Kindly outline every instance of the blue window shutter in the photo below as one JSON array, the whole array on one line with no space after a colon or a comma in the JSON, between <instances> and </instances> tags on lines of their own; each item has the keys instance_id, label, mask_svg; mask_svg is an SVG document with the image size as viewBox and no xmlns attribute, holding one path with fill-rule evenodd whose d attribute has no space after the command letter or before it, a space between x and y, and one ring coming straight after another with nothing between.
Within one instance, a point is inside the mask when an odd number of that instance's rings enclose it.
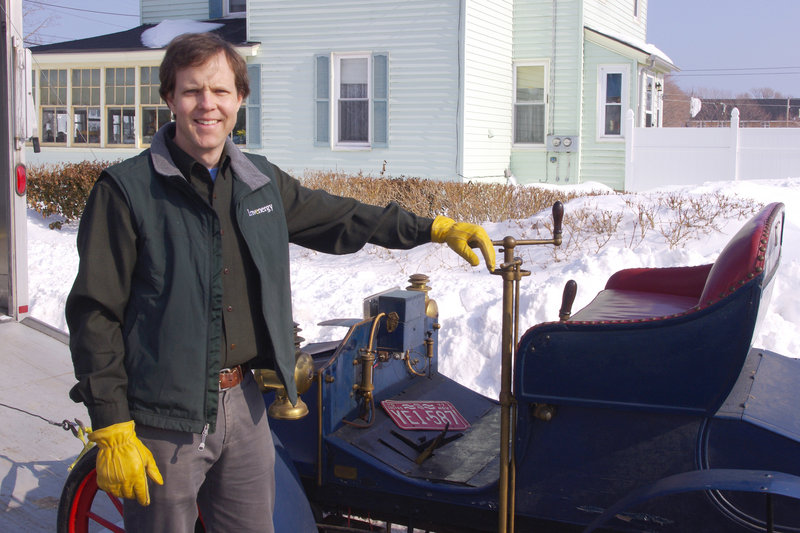
<instances>
[{"instance_id":1,"label":"blue window shutter","mask_svg":"<svg viewBox=\"0 0 800 533\"><path fill-rule=\"evenodd\" d=\"M247 99L246 103L247 117L247 145L251 147L261 147L261 141L261 64L248 64L247 69L250 87L250 94Z\"/></svg>"},{"instance_id":2,"label":"blue window shutter","mask_svg":"<svg viewBox=\"0 0 800 533\"><path fill-rule=\"evenodd\" d=\"M330 144L330 57L327 55L317 55L315 58L315 108L315 145L321 146Z\"/></svg>"},{"instance_id":3,"label":"blue window shutter","mask_svg":"<svg viewBox=\"0 0 800 533\"><path fill-rule=\"evenodd\" d=\"M375 54L373 57L373 136L372 147L384 147L388 146L388 58L386 54Z\"/></svg>"},{"instance_id":4,"label":"blue window shutter","mask_svg":"<svg viewBox=\"0 0 800 533\"><path fill-rule=\"evenodd\" d=\"M209 0L209 19L214 19L223 17L223 0Z\"/></svg>"}]
</instances>

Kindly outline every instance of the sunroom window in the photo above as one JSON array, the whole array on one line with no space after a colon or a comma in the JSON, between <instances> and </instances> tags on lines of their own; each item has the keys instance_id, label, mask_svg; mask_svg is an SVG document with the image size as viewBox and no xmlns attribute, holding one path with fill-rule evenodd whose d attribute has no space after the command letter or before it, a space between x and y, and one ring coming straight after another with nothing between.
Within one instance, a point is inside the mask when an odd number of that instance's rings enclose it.
<instances>
[{"instance_id":1,"label":"sunroom window","mask_svg":"<svg viewBox=\"0 0 800 533\"><path fill-rule=\"evenodd\" d=\"M135 97L135 68L106 68L106 114L107 120L106 124L107 136L106 143L111 144L136 144L135 127L136 118Z\"/></svg>"},{"instance_id":2,"label":"sunroom window","mask_svg":"<svg viewBox=\"0 0 800 533\"><path fill-rule=\"evenodd\" d=\"M71 79L73 136L72 140L73 144L99 144L101 133L100 82L100 69L71 69Z\"/></svg>"},{"instance_id":3,"label":"sunroom window","mask_svg":"<svg viewBox=\"0 0 800 533\"><path fill-rule=\"evenodd\" d=\"M39 102L41 106L41 118L42 124L41 133L43 142L54 143L66 143L69 125L69 118L66 106L68 102L67 96L67 69L45 69L40 71L39 80Z\"/></svg>"},{"instance_id":4,"label":"sunroom window","mask_svg":"<svg viewBox=\"0 0 800 533\"><path fill-rule=\"evenodd\" d=\"M159 91L160 84L159 75L159 67L155 66L149 66L147 67L140 67L140 92L142 141L143 144L150 144L155 134L161 126L171 121L171 113L168 107L162 101Z\"/></svg>"}]
</instances>

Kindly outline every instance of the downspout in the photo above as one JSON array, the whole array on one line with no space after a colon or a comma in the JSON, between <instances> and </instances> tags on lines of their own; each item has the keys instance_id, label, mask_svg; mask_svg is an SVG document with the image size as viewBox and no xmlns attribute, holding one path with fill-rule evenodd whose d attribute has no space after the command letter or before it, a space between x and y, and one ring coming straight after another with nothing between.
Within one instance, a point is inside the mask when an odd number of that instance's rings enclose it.
<instances>
[{"instance_id":1,"label":"downspout","mask_svg":"<svg viewBox=\"0 0 800 533\"><path fill-rule=\"evenodd\" d=\"M552 0L551 21L551 48L549 74L549 86L547 96L547 131L546 135L550 135L554 134L555 86L555 78L557 47L557 41L556 37L557 29L557 0ZM545 163L545 177L544 182L549 183L550 157L549 152L546 152Z\"/></svg>"},{"instance_id":2,"label":"downspout","mask_svg":"<svg viewBox=\"0 0 800 533\"><path fill-rule=\"evenodd\" d=\"M464 121L465 77L464 53L465 41L465 18L466 0L460 0L458 4L458 33L457 52L458 84L456 108L456 146L455 169L456 175L463 180L464 174L464 164L462 151L464 130L463 125Z\"/></svg>"},{"instance_id":3,"label":"downspout","mask_svg":"<svg viewBox=\"0 0 800 533\"><path fill-rule=\"evenodd\" d=\"M549 106L548 129L548 134L553 135L554 131L555 89L557 45L557 0L552 0L552 4L551 51L550 85L548 93Z\"/></svg>"},{"instance_id":4,"label":"downspout","mask_svg":"<svg viewBox=\"0 0 800 533\"><path fill-rule=\"evenodd\" d=\"M584 2L579 2L579 14L578 35L580 62L579 88L577 97L576 108L578 111L576 118L577 123L576 131L580 140L577 151L575 153L576 163L576 183L582 183L582 163L584 123L585 104L584 100L585 84L585 76L586 72L585 65L585 35L584 6Z\"/></svg>"}]
</instances>

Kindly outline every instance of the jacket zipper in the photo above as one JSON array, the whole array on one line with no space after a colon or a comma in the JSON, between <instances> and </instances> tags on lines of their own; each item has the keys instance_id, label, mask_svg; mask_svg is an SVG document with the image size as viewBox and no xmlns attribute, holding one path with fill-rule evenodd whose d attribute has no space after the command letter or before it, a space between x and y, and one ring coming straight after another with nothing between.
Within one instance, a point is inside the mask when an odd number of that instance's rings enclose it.
<instances>
[{"instance_id":1,"label":"jacket zipper","mask_svg":"<svg viewBox=\"0 0 800 533\"><path fill-rule=\"evenodd\" d=\"M198 448L199 451L203 451L205 448L205 442L208 435L209 428L209 424L207 422L203 428L201 435L201 440L199 445Z\"/></svg>"}]
</instances>

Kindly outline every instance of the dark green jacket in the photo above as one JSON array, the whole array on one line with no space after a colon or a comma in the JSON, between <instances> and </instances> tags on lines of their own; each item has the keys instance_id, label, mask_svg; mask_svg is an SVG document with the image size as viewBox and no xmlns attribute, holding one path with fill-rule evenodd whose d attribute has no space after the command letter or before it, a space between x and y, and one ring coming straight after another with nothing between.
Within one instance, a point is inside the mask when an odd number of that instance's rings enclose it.
<instances>
[{"instance_id":1,"label":"dark green jacket","mask_svg":"<svg viewBox=\"0 0 800 533\"><path fill-rule=\"evenodd\" d=\"M107 179L120 194L129 213L94 213L91 197L82 219L78 241L81 265L66 307L72 353L79 382L70 393L73 400L86 402L95 428L127 420L156 427L199 433L207 423L212 431L216 417L222 317L221 249L218 217L176 168L164 144L165 128L158 132L149 151L107 169L96 187ZM293 379L294 353L288 247L289 241L323 252L340 254L357 251L367 242L393 248L408 248L430 241L431 220L411 215L394 204L382 208L308 189L262 157L241 153L229 140L225 152L230 156L236 221L259 273L263 316L272 351L258 356L261 362L272 360L293 401L297 397ZM108 242L102 243L91 237L97 224L109 225ZM92 255L107 245L105 264L97 264ZM127 293L123 311L112 295ZM91 281L98 269L103 269L101 287Z\"/></svg>"}]
</instances>

